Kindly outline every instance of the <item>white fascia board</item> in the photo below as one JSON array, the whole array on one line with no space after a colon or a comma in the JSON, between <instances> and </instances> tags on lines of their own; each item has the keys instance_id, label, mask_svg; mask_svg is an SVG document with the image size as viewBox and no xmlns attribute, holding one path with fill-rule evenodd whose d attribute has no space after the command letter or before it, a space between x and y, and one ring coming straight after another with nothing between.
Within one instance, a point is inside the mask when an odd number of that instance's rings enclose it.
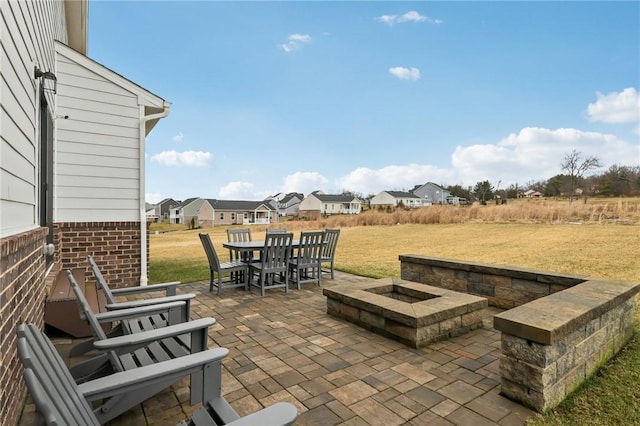
<instances>
[{"instance_id":1,"label":"white fascia board","mask_svg":"<svg viewBox=\"0 0 640 426\"><path fill-rule=\"evenodd\" d=\"M77 52L63 43L56 41L55 44L56 52L65 56L98 75L132 93L137 95L138 99L138 104L146 107L157 108L159 112L169 107L171 104L158 96L143 88L137 84L97 62Z\"/></svg>"}]
</instances>

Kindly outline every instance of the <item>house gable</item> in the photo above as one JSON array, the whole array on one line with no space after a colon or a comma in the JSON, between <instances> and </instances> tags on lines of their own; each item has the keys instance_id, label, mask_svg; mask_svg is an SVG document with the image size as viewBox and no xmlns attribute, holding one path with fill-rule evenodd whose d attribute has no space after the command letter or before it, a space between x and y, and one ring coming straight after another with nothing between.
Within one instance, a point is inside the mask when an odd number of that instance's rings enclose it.
<instances>
[{"instance_id":1,"label":"house gable","mask_svg":"<svg viewBox=\"0 0 640 426\"><path fill-rule=\"evenodd\" d=\"M56 161L54 168L56 221L75 221L116 220L135 221L140 220L140 199L144 162L143 156L145 127L141 136L141 114L168 108L169 104L160 98L96 62L82 55L60 42L55 42L58 79L57 112L69 118L64 120L57 120Z\"/></svg>"}]
</instances>

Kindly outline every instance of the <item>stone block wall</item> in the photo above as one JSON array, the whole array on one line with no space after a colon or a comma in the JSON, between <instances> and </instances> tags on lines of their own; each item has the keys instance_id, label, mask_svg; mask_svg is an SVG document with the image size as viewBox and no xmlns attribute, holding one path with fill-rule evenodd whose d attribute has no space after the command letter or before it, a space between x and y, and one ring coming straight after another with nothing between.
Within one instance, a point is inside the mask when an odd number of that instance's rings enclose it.
<instances>
[{"instance_id":1,"label":"stone block wall","mask_svg":"<svg viewBox=\"0 0 640 426\"><path fill-rule=\"evenodd\" d=\"M504 395L538 411L543 412L555 406L574 390L602 365L622 349L634 332L636 303L635 296L640 290L640 284L594 280L576 286L570 289L502 313L494 317L494 327L502 332L502 357L500 361L501 388Z\"/></svg>"},{"instance_id":2,"label":"stone block wall","mask_svg":"<svg viewBox=\"0 0 640 426\"><path fill-rule=\"evenodd\" d=\"M46 294L45 278L46 262L42 247L46 242L47 228L38 228L31 231L0 239L0 424L17 424L26 390L22 377L23 368L17 354L16 341L16 328L19 323L29 322L43 327L44 305Z\"/></svg>"},{"instance_id":3,"label":"stone block wall","mask_svg":"<svg viewBox=\"0 0 640 426\"><path fill-rule=\"evenodd\" d=\"M86 270L86 282L95 282L87 261L87 255L92 255L96 261L109 285L113 288L135 286L139 285L141 272L140 222L66 222L68 223L54 223L54 244L56 248L55 262L58 268L65 269L82 268ZM147 265L149 253L149 241L147 237Z\"/></svg>"},{"instance_id":4,"label":"stone block wall","mask_svg":"<svg viewBox=\"0 0 640 426\"><path fill-rule=\"evenodd\" d=\"M475 295L487 298L490 306L509 309L566 289L584 281L586 277L550 273L533 270L470 262L461 262L447 259L428 257L417 255L400 255L402 279Z\"/></svg>"}]
</instances>

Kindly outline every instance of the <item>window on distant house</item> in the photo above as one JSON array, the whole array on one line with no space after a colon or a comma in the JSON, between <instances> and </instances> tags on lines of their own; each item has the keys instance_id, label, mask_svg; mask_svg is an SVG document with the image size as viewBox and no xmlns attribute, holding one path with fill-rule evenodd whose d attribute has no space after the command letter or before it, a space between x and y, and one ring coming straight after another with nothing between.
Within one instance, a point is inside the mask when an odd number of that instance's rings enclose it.
<instances>
[{"instance_id":1,"label":"window on distant house","mask_svg":"<svg viewBox=\"0 0 640 426\"><path fill-rule=\"evenodd\" d=\"M220 220L224 220L224 213L220 213Z\"/></svg>"},{"instance_id":2,"label":"window on distant house","mask_svg":"<svg viewBox=\"0 0 640 426\"><path fill-rule=\"evenodd\" d=\"M236 220L236 215L235 213L231 213L231 220L234 221Z\"/></svg>"}]
</instances>

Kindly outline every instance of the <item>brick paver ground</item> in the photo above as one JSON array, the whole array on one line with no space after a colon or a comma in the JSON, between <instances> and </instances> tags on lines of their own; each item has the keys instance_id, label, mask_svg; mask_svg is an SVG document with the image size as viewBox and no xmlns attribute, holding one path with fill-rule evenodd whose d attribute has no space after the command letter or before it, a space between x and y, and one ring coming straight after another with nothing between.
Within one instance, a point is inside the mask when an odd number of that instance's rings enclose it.
<instances>
[{"instance_id":1,"label":"brick paver ground","mask_svg":"<svg viewBox=\"0 0 640 426\"><path fill-rule=\"evenodd\" d=\"M208 292L208 281L181 285L181 292L198 294L192 305L192 318L213 317L218 321L209 331L209 347L225 346L231 351L223 363L223 394L241 416L278 401L289 401L299 408L298 425L522 425L533 412L499 394L498 360L500 355L500 334L492 328L493 309L487 310L483 328L455 338L419 349L411 348L326 314L326 300L320 288L312 284L285 294L282 289L270 290L264 298L255 290L224 289L221 296ZM199 406L189 406L188 378L141 405L109 423L113 425L173 425L189 416ZM19 426L34 426L39 420L32 403L28 397ZM335 280L323 280L325 286L355 282L366 278L337 272ZM73 342L58 337L55 344L64 356Z\"/></svg>"}]
</instances>

